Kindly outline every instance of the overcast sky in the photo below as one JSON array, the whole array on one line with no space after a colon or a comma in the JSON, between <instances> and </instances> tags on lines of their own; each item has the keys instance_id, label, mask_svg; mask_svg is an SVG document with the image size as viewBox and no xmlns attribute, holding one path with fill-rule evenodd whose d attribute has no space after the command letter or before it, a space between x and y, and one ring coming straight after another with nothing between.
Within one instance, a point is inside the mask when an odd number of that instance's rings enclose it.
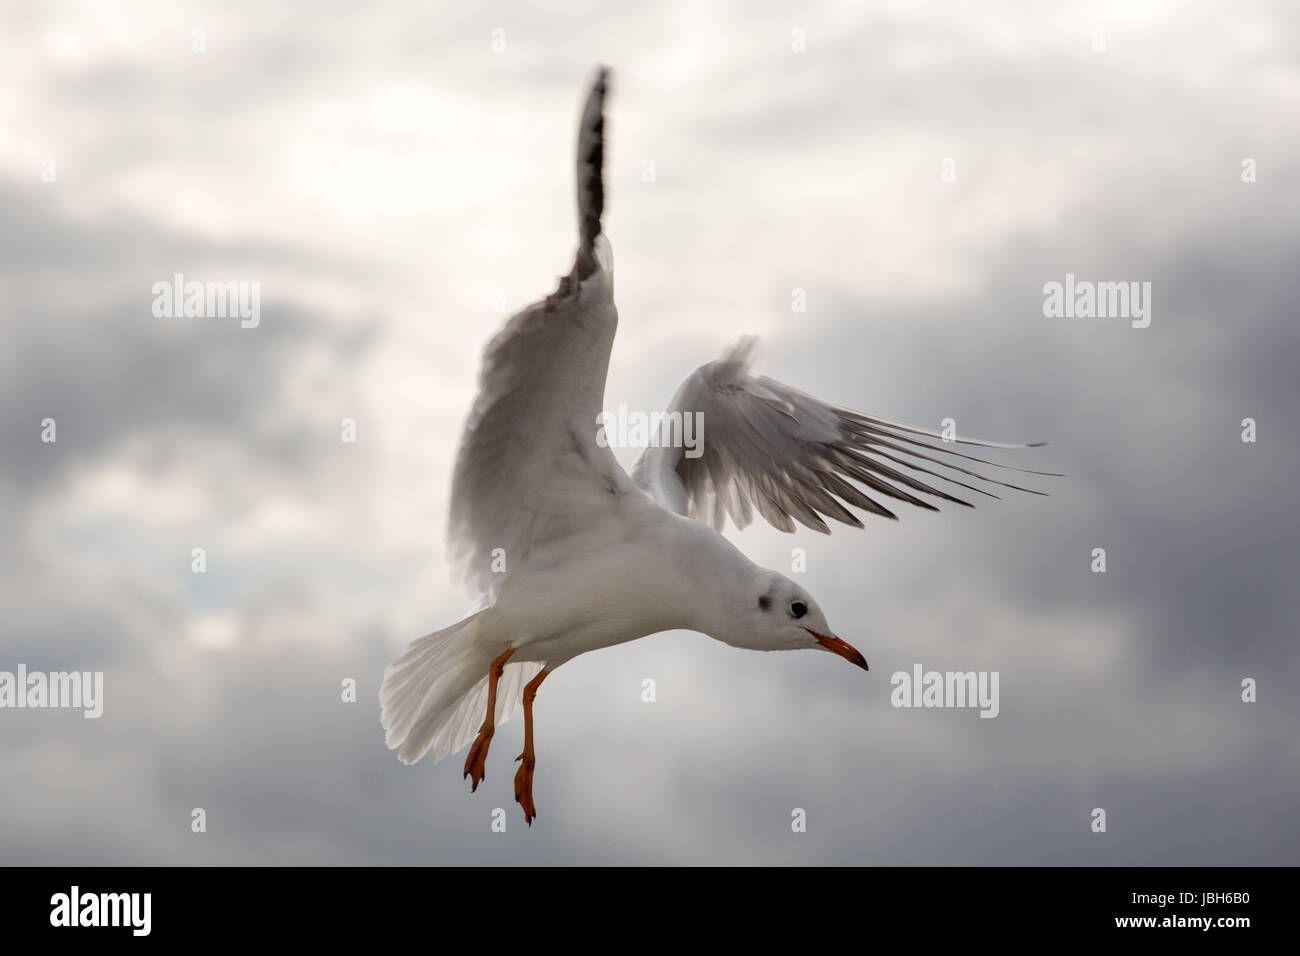
<instances>
[{"instance_id":1,"label":"overcast sky","mask_svg":"<svg viewBox=\"0 0 1300 956\"><path fill-rule=\"evenodd\" d=\"M104 713L0 709L0 863L456 863L1239 864L1300 862L1297 438L1300 274L1300 13L1291 3L697 4L288 4L8 3L0 14L0 274L5 296L0 348L0 669L104 671ZM384 667L411 639L464 617L472 601L451 582L443 545L451 465L484 342L509 313L550 292L574 251L572 156L577 111L596 62L614 67L606 179L620 318L606 407L660 408L684 375L748 331L764 337L763 372L842 406L984 437L1051 442L1012 461L1069 475L1036 485L1052 492L819 534L755 527L733 537L754 560L789 573L793 547L809 555L800 581L873 668L867 674L830 655L747 653L680 631L580 657L549 679L537 701L536 821L530 831L511 797L520 722L499 728L484 784L471 796L458 758L404 767L384 746L376 699ZM924 668L999 672L1000 714L890 707L891 674ZM1066 278L1151 282L1151 321L1045 317L1043 286ZM187 280L260 282L260 322L154 316L154 282ZM1243 679L1258 681L1258 702L1242 702Z\"/></svg>"}]
</instances>

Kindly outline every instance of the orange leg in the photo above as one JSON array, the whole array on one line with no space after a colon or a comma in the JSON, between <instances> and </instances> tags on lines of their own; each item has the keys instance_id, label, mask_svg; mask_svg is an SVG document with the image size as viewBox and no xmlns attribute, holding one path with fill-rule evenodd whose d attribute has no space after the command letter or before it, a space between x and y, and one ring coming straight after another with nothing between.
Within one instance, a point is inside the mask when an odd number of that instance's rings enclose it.
<instances>
[{"instance_id":1,"label":"orange leg","mask_svg":"<svg viewBox=\"0 0 1300 956\"><path fill-rule=\"evenodd\" d=\"M532 705L538 688L549 672L544 668L524 688L522 697L524 720L524 751L515 759L522 762L516 773L515 782L515 797L524 811L526 820L529 826L537 814L532 797L532 785L535 757L533 742L533 726Z\"/></svg>"},{"instance_id":2,"label":"orange leg","mask_svg":"<svg viewBox=\"0 0 1300 956\"><path fill-rule=\"evenodd\" d=\"M497 685L507 661L514 652L513 647L494 660L490 667L488 679L488 696L485 719L467 755L464 767L464 777L470 777L472 781L471 793L475 791L479 782L485 778L485 762L491 740L494 733L494 721Z\"/></svg>"}]
</instances>

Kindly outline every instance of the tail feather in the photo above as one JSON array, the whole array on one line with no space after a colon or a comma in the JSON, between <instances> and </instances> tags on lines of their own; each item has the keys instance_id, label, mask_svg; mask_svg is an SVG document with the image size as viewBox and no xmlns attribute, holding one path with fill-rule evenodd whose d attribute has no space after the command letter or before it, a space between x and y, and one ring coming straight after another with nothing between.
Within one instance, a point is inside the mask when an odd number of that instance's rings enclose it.
<instances>
[{"instance_id":1,"label":"tail feather","mask_svg":"<svg viewBox=\"0 0 1300 956\"><path fill-rule=\"evenodd\" d=\"M408 764L416 762L432 748L434 763L464 748L472 740L485 714L487 695L487 673L494 655L477 640L485 611L481 611L444 630L416 639L386 670L380 693L381 719L388 748L398 750L399 759ZM543 667L540 663L508 664L498 684L495 722L504 724L516 709L523 685Z\"/></svg>"}]
</instances>

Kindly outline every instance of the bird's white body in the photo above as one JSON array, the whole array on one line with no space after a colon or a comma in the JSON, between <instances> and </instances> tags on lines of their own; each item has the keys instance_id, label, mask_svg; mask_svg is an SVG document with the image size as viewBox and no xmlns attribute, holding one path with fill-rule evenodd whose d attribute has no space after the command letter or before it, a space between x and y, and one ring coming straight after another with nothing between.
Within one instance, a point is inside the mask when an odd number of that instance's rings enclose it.
<instances>
[{"instance_id":1,"label":"bird's white body","mask_svg":"<svg viewBox=\"0 0 1300 956\"><path fill-rule=\"evenodd\" d=\"M737 609L729 599L736 583L760 570L721 535L699 522L672 514L636 489L626 493L609 519L609 543L549 566L525 568L507 578L486 617L492 620L484 636L517 648L513 662L539 661L553 667L578 655L668 630L683 629L709 634L729 632L725 621L736 618Z\"/></svg>"}]
</instances>

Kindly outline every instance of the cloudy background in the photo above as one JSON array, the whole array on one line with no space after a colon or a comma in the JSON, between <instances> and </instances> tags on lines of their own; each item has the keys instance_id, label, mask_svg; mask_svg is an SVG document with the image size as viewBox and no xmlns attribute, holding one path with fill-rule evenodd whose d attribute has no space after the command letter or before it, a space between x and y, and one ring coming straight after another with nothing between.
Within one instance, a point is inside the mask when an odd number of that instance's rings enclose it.
<instances>
[{"instance_id":1,"label":"cloudy background","mask_svg":"<svg viewBox=\"0 0 1300 956\"><path fill-rule=\"evenodd\" d=\"M0 710L0 863L432 863L1263 864L1300 862L1297 444L1300 263L1300 15L1291 4L679 4L616 12L606 5L283 4L9 3L0 14L0 283L0 669L103 670L107 703L99 721L66 711ZM968 435L1052 442L1016 462L1069 473L1051 492L818 535L752 528L734 538L761 564L788 570L793 547L807 549L805 584L873 668L867 675L828 655L743 653L687 632L662 635L574 660L547 682L537 704L537 822L529 831L511 797L520 723L500 728L481 791L471 796L457 759L405 768L384 747L376 699L383 668L410 639L463 617L471 601L450 583L443 542L451 463L484 342L504 316L551 290L574 248L571 172L575 118L593 63L615 66L607 182L621 324L606 404L659 408L684 374L747 331L764 336L764 372L839 404L935 427L948 416ZM914 665L1001 672L1001 716L891 708L889 676ZM1065 276L1153 283L1153 323L1043 318L1042 285ZM151 285L178 272L191 279L260 281L262 323L153 317ZM1244 677L1259 680L1258 703L1240 701ZM1090 832L1092 808L1106 808L1108 832ZM357 420L357 443L340 442L341 419ZM207 574L191 573L193 548L207 549ZM1258 443L1240 441L1244 417L1258 421ZM507 833L490 832L493 808L506 808ZM793 808L807 810L807 833L791 833ZM1095 547L1107 549L1107 573L1090 572ZM207 833L190 832L194 807L207 811ZM791 312L793 288L806 289L808 312ZM40 441L45 417L57 420L57 443Z\"/></svg>"}]
</instances>

